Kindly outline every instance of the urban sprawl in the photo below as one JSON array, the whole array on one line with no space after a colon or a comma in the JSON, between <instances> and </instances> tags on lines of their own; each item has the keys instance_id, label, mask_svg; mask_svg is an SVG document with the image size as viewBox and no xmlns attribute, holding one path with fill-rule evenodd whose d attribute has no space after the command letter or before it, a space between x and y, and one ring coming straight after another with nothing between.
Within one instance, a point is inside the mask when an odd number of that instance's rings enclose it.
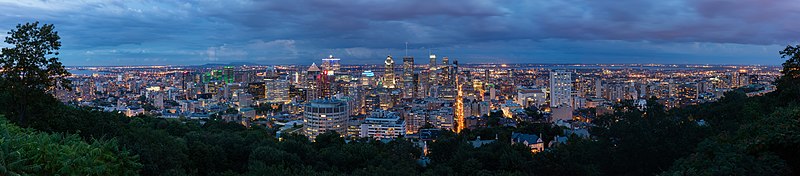
<instances>
[{"instance_id":1,"label":"urban sprawl","mask_svg":"<svg viewBox=\"0 0 800 176\"><path fill-rule=\"evenodd\" d=\"M780 76L778 66L726 65L611 64L459 64L457 60L431 54L425 64L415 63L414 57L375 59L378 65L341 65L344 60L330 56L310 65L230 65L210 64L198 66L128 66L106 67L70 67L73 91L57 90L52 93L63 102L104 111L123 113L128 116L151 115L163 118L212 119L238 123L248 127L267 127L279 129L278 135L292 133L305 135L312 140L321 133L335 131L347 138L360 137L386 141L399 137L420 141L432 140L440 130L460 131L485 127L490 114L502 114L499 124L512 127L521 122L544 123L566 127L564 136L558 136L549 144L543 144L540 134L514 133L511 140L529 145L532 152L541 151L544 146L566 140L567 133L585 137L590 135L586 130L596 116L613 112L616 103L630 103L643 109L650 98L668 108L673 108L715 101L723 97L725 92L737 89L745 91L749 97L775 91L773 81ZM476 139L473 144L478 145L489 140Z\"/></svg>"}]
</instances>

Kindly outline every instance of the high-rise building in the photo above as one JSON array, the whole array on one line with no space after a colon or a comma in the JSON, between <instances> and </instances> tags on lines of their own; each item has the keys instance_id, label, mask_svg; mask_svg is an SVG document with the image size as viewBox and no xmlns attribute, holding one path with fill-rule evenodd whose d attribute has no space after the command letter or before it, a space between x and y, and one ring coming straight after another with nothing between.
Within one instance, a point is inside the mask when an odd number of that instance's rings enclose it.
<instances>
[{"instance_id":1,"label":"high-rise building","mask_svg":"<svg viewBox=\"0 0 800 176\"><path fill-rule=\"evenodd\" d=\"M361 82L361 86L375 87L375 74L370 70L365 70L367 71L363 71L360 78Z\"/></svg>"},{"instance_id":2,"label":"high-rise building","mask_svg":"<svg viewBox=\"0 0 800 176\"><path fill-rule=\"evenodd\" d=\"M365 113L371 112L377 109L380 109L380 97L377 91L373 89L368 87L365 91L364 98L364 100L362 104L362 113L367 114Z\"/></svg>"},{"instance_id":3,"label":"high-rise building","mask_svg":"<svg viewBox=\"0 0 800 176\"><path fill-rule=\"evenodd\" d=\"M452 68L450 69L451 73L449 74L450 78L449 80L452 81L456 81L457 78L458 80L459 69L459 65L457 60L455 60L454 59Z\"/></svg>"},{"instance_id":4,"label":"high-rise building","mask_svg":"<svg viewBox=\"0 0 800 176\"><path fill-rule=\"evenodd\" d=\"M319 67L317 67L315 63L312 63L312 64L307 70L305 75L306 77L304 85L306 89L306 100L311 100L318 99L323 97L323 92L321 89L322 85L319 84L319 79L322 79L320 75L322 74L322 73Z\"/></svg>"},{"instance_id":5,"label":"high-rise building","mask_svg":"<svg viewBox=\"0 0 800 176\"><path fill-rule=\"evenodd\" d=\"M416 90L414 86L414 58L409 56L407 56L403 58L403 95L404 98L413 98L416 91Z\"/></svg>"},{"instance_id":6,"label":"high-rise building","mask_svg":"<svg viewBox=\"0 0 800 176\"><path fill-rule=\"evenodd\" d=\"M258 99L262 99L266 98L265 82L255 82L253 83L249 83L247 92L254 96L254 97Z\"/></svg>"},{"instance_id":7,"label":"high-rise building","mask_svg":"<svg viewBox=\"0 0 800 176\"><path fill-rule=\"evenodd\" d=\"M224 83L233 83L235 79L234 76L234 66L226 66L224 67L223 68L223 73L222 78Z\"/></svg>"},{"instance_id":8,"label":"high-rise building","mask_svg":"<svg viewBox=\"0 0 800 176\"><path fill-rule=\"evenodd\" d=\"M442 61L442 65L440 69L441 71L439 83L445 84L451 80L449 80L450 76L450 65L448 57L443 57Z\"/></svg>"},{"instance_id":9,"label":"high-rise building","mask_svg":"<svg viewBox=\"0 0 800 176\"><path fill-rule=\"evenodd\" d=\"M394 71L394 62L391 56L387 56L386 60L385 61L385 68L383 86L386 88L396 88L396 83Z\"/></svg>"},{"instance_id":10,"label":"high-rise building","mask_svg":"<svg viewBox=\"0 0 800 176\"><path fill-rule=\"evenodd\" d=\"M438 84L438 78L436 73L438 68L436 64L436 55L432 54L430 54L429 59L430 57L430 62L428 70L428 81L427 85L429 86L433 86Z\"/></svg>"},{"instance_id":11,"label":"high-rise building","mask_svg":"<svg viewBox=\"0 0 800 176\"><path fill-rule=\"evenodd\" d=\"M339 71L341 67L339 60L341 59L333 57L333 55L329 55L329 57L321 59L323 60L322 65L321 65L323 70L332 71L334 73Z\"/></svg>"},{"instance_id":12,"label":"high-rise building","mask_svg":"<svg viewBox=\"0 0 800 176\"><path fill-rule=\"evenodd\" d=\"M283 102L285 103L290 101L289 94L289 84L288 80L282 79L277 75L275 76L266 77L264 81L265 97L269 101L278 103L279 102Z\"/></svg>"},{"instance_id":13,"label":"high-rise building","mask_svg":"<svg viewBox=\"0 0 800 176\"><path fill-rule=\"evenodd\" d=\"M550 106L553 107L566 106L570 106L572 98L571 99L572 87L571 73L564 70L555 70L550 72L550 99L551 97Z\"/></svg>"},{"instance_id":14,"label":"high-rise building","mask_svg":"<svg viewBox=\"0 0 800 176\"><path fill-rule=\"evenodd\" d=\"M304 116L304 132L306 136L313 140L319 135L328 131L334 131L340 134L346 134L347 123L350 115L348 104L346 102L336 99L316 99L318 100L313 100L305 105L303 114Z\"/></svg>"},{"instance_id":15,"label":"high-rise building","mask_svg":"<svg viewBox=\"0 0 800 176\"><path fill-rule=\"evenodd\" d=\"M436 70L436 55L434 54L430 54L429 57L430 61L429 68L431 70Z\"/></svg>"}]
</instances>

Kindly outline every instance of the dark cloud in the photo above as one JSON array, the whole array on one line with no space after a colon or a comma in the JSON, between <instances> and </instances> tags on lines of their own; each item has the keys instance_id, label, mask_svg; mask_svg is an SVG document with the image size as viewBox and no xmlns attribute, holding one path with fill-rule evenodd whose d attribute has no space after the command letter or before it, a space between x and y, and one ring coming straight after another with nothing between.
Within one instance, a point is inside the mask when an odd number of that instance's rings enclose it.
<instances>
[{"instance_id":1,"label":"dark cloud","mask_svg":"<svg viewBox=\"0 0 800 176\"><path fill-rule=\"evenodd\" d=\"M442 55L449 55L467 62L550 62L567 63L600 61L605 62L712 63L779 63L775 53L780 46L795 42L800 36L794 17L800 16L800 1L788 0L688 0L666 1L627 0L605 1L568 0L539 0L535 1L507 0L490 1L480 0L383 0L330 1L324 0L266 1L234 0L162 1L151 0L133 1L115 0L59 1L0 1L0 29L9 29L18 23L36 20L56 24L64 41L63 58L68 65L119 63L126 64L192 64L214 61L252 61L272 64L313 62L332 53L344 58L353 58L353 63L378 63L386 54L403 55L404 42L409 42L412 55L423 56L432 48Z\"/></svg>"}]
</instances>

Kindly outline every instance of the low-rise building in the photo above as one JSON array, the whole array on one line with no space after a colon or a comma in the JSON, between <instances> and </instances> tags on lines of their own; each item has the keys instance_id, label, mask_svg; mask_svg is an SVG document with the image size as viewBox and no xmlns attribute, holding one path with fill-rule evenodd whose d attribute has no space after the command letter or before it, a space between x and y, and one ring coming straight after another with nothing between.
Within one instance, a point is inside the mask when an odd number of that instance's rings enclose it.
<instances>
[{"instance_id":1,"label":"low-rise building","mask_svg":"<svg viewBox=\"0 0 800 176\"><path fill-rule=\"evenodd\" d=\"M371 113L369 117L365 118L364 122L360 126L360 137L369 138L380 138L393 139L405 135L406 132L405 127L406 126L405 121L396 113L387 111L379 110Z\"/></svg>"},{"instance_id":2,"label":"low-rise building","mask_svg":"<svg viewBox=\"0 0 800 176\"><path fill-rule=\"evenodd\" d=\"M531 153L536 153L544 150L544 143L542 139L538 136L533 134L526 134L513 132L511 136L511 140L512 144L520 143L521 144L525 145L531 148Z\"/></svg>"}]
</instances>

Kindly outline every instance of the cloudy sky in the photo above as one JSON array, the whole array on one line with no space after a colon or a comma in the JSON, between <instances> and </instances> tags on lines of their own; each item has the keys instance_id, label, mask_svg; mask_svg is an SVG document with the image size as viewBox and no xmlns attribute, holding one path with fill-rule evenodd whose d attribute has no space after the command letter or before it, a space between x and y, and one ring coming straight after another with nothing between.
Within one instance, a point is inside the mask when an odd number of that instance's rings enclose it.
<instances>
[{"instance_id":1,"label":"cloudy sky","mask_svg":"<svg viewBox=\"0 0 800 176\"><path fill-rule=\"evenodd\" d=\"M162 64L185 65L212 63L249 62L263 64L309 64L331 54L343 59L343 64L378 64L388 55L405 56L405 43L408 41L409 55L424 59L429 51L467 63L504 62L509 63L669 63L732 64L782 64L777 52L788 44L797 43L800 38L800 1L794 0L502 0L356 0L352 1L308 0L275 0L271 1L227 0L0 0L0 31L10 31L16 24L34 21L55 24L63 43L60 57L66 65L155 65Z\"/></svg>"}]
</instances>

